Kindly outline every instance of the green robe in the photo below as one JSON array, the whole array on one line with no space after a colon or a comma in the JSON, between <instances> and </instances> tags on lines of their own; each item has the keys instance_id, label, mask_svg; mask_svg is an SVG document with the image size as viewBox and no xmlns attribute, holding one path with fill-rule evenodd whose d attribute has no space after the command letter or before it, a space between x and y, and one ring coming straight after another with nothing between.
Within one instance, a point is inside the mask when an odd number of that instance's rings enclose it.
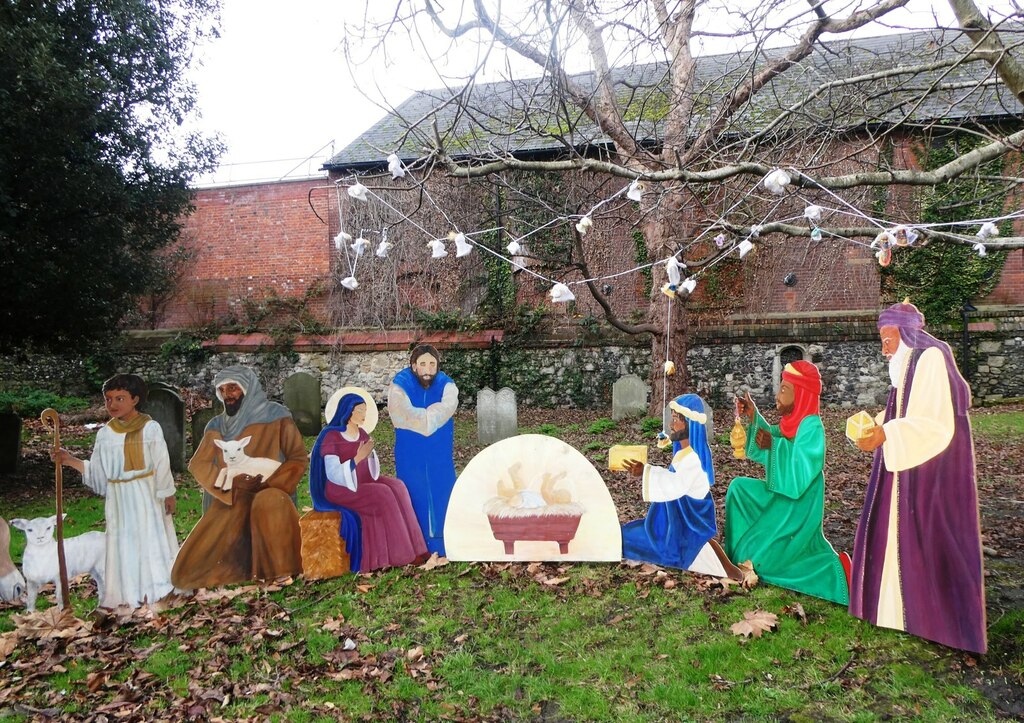
<instances>
[{"instance_id":1,"label":"green robe","mask_svg":"<svg viewBox=\"0 0 1024 723\"><path fill-rule=\"evenodd\" d=\"M846 605L849 599L846 577L838 555L823 535L824 484L823 467L825 448L825 435L820 416L810 415L801 420L795 438L790 440L782 436L778 426L769 426L758 413L747 431L746 457L765 466L768 481L743 477L733 479L728 488L726 499L725 550L731 560L738 562L750 560L761 579L772 584ZM763 428L772 434L772 448L763 451L755 444L756 431Z\"/></svg>"}]
</instances>

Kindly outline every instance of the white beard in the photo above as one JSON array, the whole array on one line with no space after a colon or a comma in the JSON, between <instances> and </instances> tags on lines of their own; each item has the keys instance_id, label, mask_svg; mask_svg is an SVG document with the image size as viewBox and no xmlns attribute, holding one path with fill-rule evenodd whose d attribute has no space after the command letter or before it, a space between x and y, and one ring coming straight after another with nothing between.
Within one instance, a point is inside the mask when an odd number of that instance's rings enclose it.
<instances>
[{"instance_id":1,"label":"white beard","mask_svg":"<svg viewBox=\"0 0 1024 723\"><path fill-rule=\"evenodd\" d=\"M909 360L911 349L900 340L897 350L890 358L889 363L889 374L892 386L898 388L902 384L905 366Z\"/></svg>"}]
</instances>

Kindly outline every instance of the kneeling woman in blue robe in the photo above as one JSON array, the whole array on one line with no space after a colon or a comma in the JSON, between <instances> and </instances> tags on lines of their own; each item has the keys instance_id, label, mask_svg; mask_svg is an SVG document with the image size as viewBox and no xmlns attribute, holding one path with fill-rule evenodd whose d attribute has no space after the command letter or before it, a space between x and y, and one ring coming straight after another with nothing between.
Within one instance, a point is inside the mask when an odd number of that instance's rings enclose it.
<instances>
[{"instance_id":1,"label":"kneeling woman in blue robe","mask_svg":"<svg viewBox=\"0 0 1024 723\"><path fill-rule=\"evenodd\" d=\"M622 525L623 557L715 576L742 579L742 574L732 563L714 538L717 533L714 503L710 491L714 476L705 403L698 395L686 394L668 403L672 413L669 438L673 441L673 459L668 469L631 460L625 463L628 471L636 477L642 477L643 500L652 502L646 518Z\"/></svg>"}]
</instances>

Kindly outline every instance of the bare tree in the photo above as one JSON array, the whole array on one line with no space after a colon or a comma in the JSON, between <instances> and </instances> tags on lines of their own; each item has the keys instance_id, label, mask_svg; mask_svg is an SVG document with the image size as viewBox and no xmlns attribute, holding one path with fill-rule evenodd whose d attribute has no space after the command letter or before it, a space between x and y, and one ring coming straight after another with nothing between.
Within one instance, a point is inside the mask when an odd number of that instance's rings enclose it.
<instances>
[{"instance_id":1,"label":"bare tree","mask_svg":"<svg viewBox=\"0 0 1024 723\"><path fill-rule=\"evenodd\" d=\"M721 0L393 0L385 19L350 30L346 40L353 64L359 51L385 58L396 47L434 64L444 89L389 110L394 133L383 153L415 151L422 176L441 173L452 179L486 179L510 185L532 174L587 176L607 196L636 180L646 185L638 207L620 197L600 210L601 217L620 215L641 230L653 271L651 303L645 320L624 319L593 272L587 241L571 224L589 209L567 195L560 204L541 198L574 236L563 271L587 285L610 325L628 333L651 333L656 370L666 357L685 360L685 334L676 334L665 348L666 304L658 291L666 277L665 259L674 255L696 276L734 254L739 240L765 244L775 234L812 239L812 234L871 240L882 227L863 218L833 217L816 224L761 219L799 216L807 205L824 201L851 208L872 208L877 188L901 189L911 202L884 208L887 223L913 223L913 191L975 176L1012 191L1024 179L1002 172L992 179L990 164L1024 145L1020 116L1024 95L1019 4L1003 2L987 16L970 0L948 0L958 22L875 39L862 36L892 29L908 0L778 0L738 3ZM972 149L935 168L920 168L907 149L953 131L978 137ZM975 229L921 229L932 243L976 244ZM788 169L789 190L777 197L758 182L777 168ZM1024 248L1024 237L1005 237L988 242L992 249ZM451 56L467 46L476 50L469 63L452 72ZM502 82L482 83L483 72L505 63ZM710 243L718 232L726 234L726 243ZM685 316L685 301L672 312ZM449 44L437 45L438 32Z\"/></svg>"}]
</instances>

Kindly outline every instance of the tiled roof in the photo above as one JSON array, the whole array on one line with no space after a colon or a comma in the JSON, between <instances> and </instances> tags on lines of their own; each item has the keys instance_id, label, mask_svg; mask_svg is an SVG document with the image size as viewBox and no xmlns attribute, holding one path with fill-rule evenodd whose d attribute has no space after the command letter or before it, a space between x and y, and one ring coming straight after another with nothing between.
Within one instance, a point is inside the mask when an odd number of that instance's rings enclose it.
<instances>
[{"instance_id":1,"label":"tiled roof","mask_svg":"<svg viewBox=\"0 0 1024 723\"><path fill-rule=\"evenodd\" d=\"M553 153L564 147L559 129L571 129L568 138L575 147L609 144L610 139L585 116L560 120L548 77L481 84L473 88L469 104L456 105L447 89L420 91L399 105L396 114L409 123L421 121L411 132L393 115L386 116L323 165L328 170L355 170L383 165L388 154L396 152L406 161L424 156L433 145L432 117L450 156L461 157L514 153L520 155ZM850 128L909 120L919 123L943 119L1021 117L1022 107L1014 95L999 82L987 62L978 61L893 77L877 78L865 83L833 87L799 110L787 123L787 127L833 129L838 117ZM935 30L819 43L810 56L769 83L728 123L727 134L745 136L766 128L783 109L800 103L825 82L892 70L895 56L903 66L927 65L958 56L972 43L957 31ZM667 65L660 62L613 69L616 92L626 123L635 139L658 143L668 99ZM698 133L709 120L706 109L711 108L748 72L750 55L731 53L697 57L696 102L689 132ZM594 87L593 73L572 76L577 85L588 91ZM789 47L763 51L759 66L786 53ZM939 81L944 86L921 99L922 91Z\"/></svg>"}]
</instances>

